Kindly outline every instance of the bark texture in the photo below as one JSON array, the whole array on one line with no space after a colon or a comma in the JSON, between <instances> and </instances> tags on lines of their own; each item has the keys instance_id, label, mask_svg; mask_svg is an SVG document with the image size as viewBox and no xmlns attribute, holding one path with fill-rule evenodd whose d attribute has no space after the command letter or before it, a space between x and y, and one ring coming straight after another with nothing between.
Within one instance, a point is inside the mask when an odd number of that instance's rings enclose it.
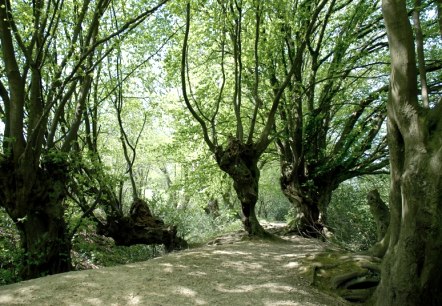
<instances>
[{"instance_id":1,"label":"bark texture","mask_svg":"<svg viewBox=\"0 0 442 306\"><path fill-rule=\"evenodd\" d=\"M376 189L371 191L367 195L367 201L371 212L375 220L377 227L377 242L370 248L369 253L374 256L381 258L384 256L387 250L390 237L390 230L389 226L390 222L390 212L388 206L384 203L380 197L379 193Z\"/></svg>"},{"instance_id":2,"label":"bark texture","mask_svg":"<svg viewBox=\"0 0 442 306\"><path fill-rule=\"evenodd\" d=\"M20 234L22 248L24 253L23 269L20 274L23 279L28 279L69 271L71 267L70 256L71 245L64 217L63 203L65 196L66 168L62 163L46 162L40 167L35 170L31 168L15 167L13 161L3 159L0 163L0 198L8 213L16 224Z\"/></svg>"},{"instance_id":3,"label":"bark texture","mask_svg":"<svg viewBox=\"0 0 442 306\"><path fill-rule=\"evenodd\" d=\"M256 215L255 209L258 198L259 182L260 172L257 165L260 155L253 145L245 144L233 137L230 137L225 149L219 148L215 153L216 160L220 168L230 176L233 180L233 185L241 204L243 215L243 223L246 230L250 235L262 236L266 234L259 222Z\"/></svg>"},{"instance_id":4,"label":"bark texture","mask_svg":"<svg viewBox=\"0 0 442 306\"><path fill-rule=\"evenodd\" d=\"M290 231L293 231L304 237L312 237L316 238L321 236L324 225L323 220L328 203L326 200L327 195L323 189L320 194L318 190L312 186L307 187L304 183L300 182L298 177L287 178L286 176L282 175L280 181L281 188L284 194L294 206L296 214L294 220L290 223L288 227ZM320 196L324 197L321 206Z\"/></svg>"},{"instance_id":5,"label":"bark texture","mask_svg":"<svg viewBox=\"0 0 442 306\"><path fill-rule=\"evenodd\" d=\"M429 110L422 109L418 101L417 75L413 36L404 0L382 0L382 8L388 36L391 58L391 81L388 105L388 137L390 153L391 173L390 207L391 213L389 245L382 264L382 278L376 294L376 305L382 306L395 305L409 306L424 305L442 305L442 263L440 259L442 251L442 142L441 104Z\"/></svg>"},{"instance_id":6,"label":"bark texture","mask_svg":"<svg viewBox=\"0 0 442 306\"><path fill-rule=\"evenodd\" d=\"M113 238L116 245L129 246L137 244L164 244L167 251L182 249L187 247L186 241L177 236L177 231L175 226L167 226L162 220L157 217L153 216L146 202L137 198L134 201L131 207L129 216L125 216L114 214L108 215L106 224L98 223L98 233Z\"/></svg>"},{"instance_id":7,"label":"bark texture","mask_svg":"<svg viewBox=\"0 0 442 306\"><path fill-rule=\"evenodd\" d=\"M378 242L382 240L386 234L388 229L390 219L390 215L388 207L382 200L378 191L375 189L370 191L367 195L367 202L370 208L370 210L375 220L377 227L377 236Z\"/></svg>"}]
</instances>

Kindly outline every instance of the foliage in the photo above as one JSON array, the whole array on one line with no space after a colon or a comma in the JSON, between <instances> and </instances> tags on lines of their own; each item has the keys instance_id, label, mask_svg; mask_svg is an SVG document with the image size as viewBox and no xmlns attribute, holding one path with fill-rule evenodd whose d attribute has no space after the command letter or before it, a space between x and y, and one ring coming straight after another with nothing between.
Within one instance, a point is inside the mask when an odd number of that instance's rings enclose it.
<instances>
[{"instance_id":1,"label":"foliage","mask_svg":"<svg viewBox=\"0 0 442 306\"><path fill-rule=\"evenodd\" d=\"M22 251L19 245L19 236L14 224L12 220L8 216L5 212L3 208L0 208L0 285L2 285L20 281L19 272L21 265Z\"/></svg>"},{"instance_id":2,"label":"foliage","mask_svg":"<svg viewBox=\"0 0 442 306\"><path fill-rule=\"evenodd\" d=\"M356 178L343 183L333 194L331 203L328 212L329 222L329 226L333 234L333 241L353 251L366 251L377 242L376 229L376 225L366 200L367 193L372 189L377 188L385 202L388 197L388 177L384 176L366 177Z\"/></svg>"},{"instance_id":3,"label":"foliage","mask_svg":"<svg viewBox=\"0 0 442 306\"><path fill-rule=\"evenodd\" d=\"M259 197L257 205L257 213L260 218L270 221L286 221L286 218L292 206L288 200L283 194L279 185L280 174L279 169L279 165L275 162L270 162L265 164L261 172L261 176L259 192Z\"/></svg>"},{"instance_id":4,"label":"foliage","mask_svg":"<svg viewBox=\"0 0 442 306\"><path fill-rule=\"evenodd\" d=\"M135 245L127 247L125 246L116 246L111 238L104 237L96 234L95 227L91 222L83 226L74 237L73 242L72 259L72 263L75 269L79 270L118 265L147 260L165 253L163 246L151 245Z\"/></svg>"},{"instance_id":5,"label":"foliage","mask_svg":"<svg viewBox=\"0 0 442 306\"><path fill-rule=\"evenodd\" d=\"M116 247L111 240L95 234L95 222L105 219L113 200L122 215L128 213L135 191L149 202L152 212L167 223L177 227L179 235L196 245L224 232L240 229L238 214L241 208L230 177L220 170L213 155L226 152L232 138L244 147L256 145L258 155L242 159L256 161L259 184L258 215L270 221L296 218L280 188L279 165L286 177L288 189L299 189L290 196L307 199L307 205L322 201L326 209L332 191L342 182L355 176L384 172L387 164L385 116L388 59L385 29L381 21L379 1L360 1L328 0L314 1L190 0L190 32L183 55L185 1L108 1L0 1L0 50L0 183L0 284L16 282L26 256L20 246L33 246L32 260L45 257L42 250L58 255L66 250L49 250L61 237L48 237L47 244L41 243L47 223L73 242L73 262L78 269L112 265L148 259L162 252L162 248L153 246ZM385 200L387 184L383 176L349 180L335 191L328 212L328 225L334 232L334 241L352 250L366 250L376 241L375 226L365 199L367 192L376 186ZM427 73L419 72L418 87L424 88L422 75L426 73L429 95L428 109L414 112L420 115L431 114L418 123L428 123L429 137L435 135L434 147L440 149L441 47L440 25L435 20L438 2L424 0L421 7L413 8L419 2L408 1L409 19L420 13ZM279 159L278 164L263 150L278 136ZM208 215L204 210L211 201L217 201L220 210ZM187 96L182 102L179 92L180 71ZM29 239L37 229L36 224L45 224L39 237ZM419 39L419 29L415 25L413 34ZM233 155L232 165L243 157ZM193 121L188 108L198 114ZM132 149L125 153L124 144ZM423 92L416 98L424 100ZM21 230L21 242L16 227Z\"/></svg>"},{"instance_id":6,"label":"foliage","mask_svg":"<svg viewBox=\"0 0 442 306\"><path fill-rule=\"evenodd\" d=\"M235 220L234 215L230 207L223 205L220 206L219 214L215 216L205 213L204 208L207 203L210 199L206 194L197 194L193 197L189 197L186 201L180 201L181 205L174 205L174 203L169 202L167 193L157 194L149 201L149 206L151 207L154 214L160 217L167 223L177 226L178 232L178 236L184 237L191 245L204 242L217 235L239 229L240 223ZM190 192L184 188L183 193Z\"/></svg>"}]
</instances>

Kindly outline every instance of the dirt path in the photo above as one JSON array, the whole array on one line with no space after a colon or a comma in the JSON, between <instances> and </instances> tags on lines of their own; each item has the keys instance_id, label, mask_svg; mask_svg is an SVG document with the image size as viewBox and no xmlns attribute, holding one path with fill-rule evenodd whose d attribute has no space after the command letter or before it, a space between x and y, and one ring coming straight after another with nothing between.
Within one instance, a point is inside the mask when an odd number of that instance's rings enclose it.
<instances>
[{"instance_id":1,"label":"dirt path","mask_svg":"<svg viewBox=\"0 0 442 306\"><path fill-rule=\"evenodd\" d=\"M318 291L310 285L309 277L300 261L307 256L311 256L325 249L327 245L314 240L292 237L286 242L242 241L238 235L218 239L203 247L170 254L149 261L116 267L65 273L0 287L0 305L161 305L282 305L296 305L303 306L326 305L334 306L348 304Z\"/></svg>"}]
</instances>

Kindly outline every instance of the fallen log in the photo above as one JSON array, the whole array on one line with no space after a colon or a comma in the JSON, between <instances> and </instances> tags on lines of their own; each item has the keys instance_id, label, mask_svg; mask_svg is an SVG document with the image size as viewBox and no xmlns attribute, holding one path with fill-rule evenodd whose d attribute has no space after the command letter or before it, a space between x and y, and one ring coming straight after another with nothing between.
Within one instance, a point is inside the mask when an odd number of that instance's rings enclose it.
<instances>
[{"instance_id":1,"label":"fallen log","mask_svg":"<svg viewBox=\"0 0 442 306\"><path fill-rule=\"evenodd\" d=\"M185 240L177 236L177 231L176 226L171 226L167 225L160 219L152 215L146 201L137 198L133 203L131 207L129 216L108 216L105 224L99 224L98 233L105 236L113 238L116 245L125 246L129 246L137 244L144 244L148 245L155 244L163 244L168 252L174 250L186 248L187 244Z\"/></svg>"}]
</instances>

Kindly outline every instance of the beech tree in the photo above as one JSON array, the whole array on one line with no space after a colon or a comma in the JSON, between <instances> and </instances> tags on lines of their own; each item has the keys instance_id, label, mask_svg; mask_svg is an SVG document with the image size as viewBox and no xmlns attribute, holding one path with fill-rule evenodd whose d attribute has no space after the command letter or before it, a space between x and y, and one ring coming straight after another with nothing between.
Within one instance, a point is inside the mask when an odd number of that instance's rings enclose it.
<instances>
[{"instance_id":1,"label":"beech tree","mask_svg":"<svg viewBox=\"0 0 442 306\"><path fill-rule=\"evenodd\" d=\"M390 152L391 182L389 202L391 213L386 253L382 265L382 277L376 293L376 305L442 305L442 300L442 265L440 259L442 248L442 178L442 102L436 94L429 94L426 103L424 89L417 79L416 56L415 45L419 40L419 34L414 37L407 10L406 1L396 0L382 0L382 9L389 42L391 61L391 71L389 97L387 108L388 116L388 144ZM440 50L440 37L436 37L437 44ZM413 9L420 10L419 6Z\"/></svg>"},{"instance_id":2,"label":"beech tree","mask_svg":"<svg viewBox=\"0 0 442 306\"><path fill-rule=\"evenodd\" d=\"M4 68L0 72L0 95L2 102L0 110L4 127L0 160L0 203L18 227L25 256L22 278L31 278L70 270L70 251L71 245L64 218L64 202L71 178L70 152L75 144L89 97L96 67L112 50L112 39L129 32L164 4L167 0L154 4L151 9L134 5L130 6L134 13L113 32L107 31L104 20L111 7L126 6L127 3L107 0L91 1L18 1L0 0L0 24L1 58Z\"/></svg>"},{"instance_id":3,"label":"beech tree","mask_svg":"<svg viewBox=\"0 0 442 306\"><path fill-rule=\"evenodd\" d=\"M279 35L283 24L275 22L284 12L286 1L271 3L256 1L210 1L203 6L192 8L199 13L194 19L199 21L196 31L205 35L204 40L200 35L196 41L191 41L191 6L187 3L185 36L182 50L181 67L182 92L186 106L201 128L203 137L209 149L213 154L219 167L232 178L234 188L242 207L244 227L250 235L264 235L265 232L257 220L255 208L258 197L258 185L260 174L257 164L261 156L273 139L272 132L279 103L295 70L289 68L279 84L272 83L270 71L271 60L265 49L269 48L272 35ZM207 74L208 67L215 69ZM201 25L211 28L201 30ZM195 69L203 64L203 70ZM198 46L193 45L188 42L196 42ZM195 82L202 78L200 85Z\"/></svg>"},{"instance_id":4,"label":"beech tree","mask_svg":"<svg viewBox=\"0 0 442 306\"><path fill-rule=\"evenodd\" d=\"M387 45L384 32L380 23L382 17L378 12L378 2L356 1L334 1L324 0L313 3L309 1L297 1L288 8L293 17L290 21L297 31L290 31L289 27L285 28L282 35L289 48L276 53L273 62L291 63L295 68L294 76L280 104L276 128L279 132L276 144L280 158L281 170L281 189L296 209L295 218L290 226L292 230L306 236L317 236L322 234L322 229L326 222L327 208L330 202L332 193L343 181L360 175L386 173L388 164L385 132L382 131L385 119L385 102L387 89L385 71L387 62L383 60ZM272 78L277 85L280 81L276 75Z\"/></svg>"}]
</instances>

